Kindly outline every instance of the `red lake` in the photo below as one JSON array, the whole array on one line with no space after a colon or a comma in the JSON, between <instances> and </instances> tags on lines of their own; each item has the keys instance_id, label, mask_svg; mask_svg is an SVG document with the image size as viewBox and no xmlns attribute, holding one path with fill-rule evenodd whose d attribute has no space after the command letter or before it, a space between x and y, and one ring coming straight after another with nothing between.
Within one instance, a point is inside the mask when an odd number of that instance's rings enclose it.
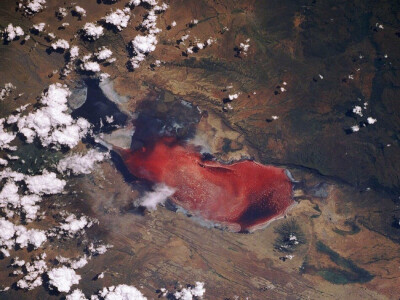
<instances>
[{"instance_id":1,"label":"red lake","mask_svg":"<svg viewBox=\"0 0 400 300\"><path fill-rule=\"evenodd\" d=\"M176 204L187 210L191 213L202 217L207 220L222 224L234 231L242 232L251 231L260 226L266 224L274 218L282 216L285 212L294 202L292 198L292 184L284 169L271 166L267 166L253 161L247 160L226 164L215 161L203 160L201 155L193 145L179 143L173 138L163 137L150 147L143 147L137 150L118 150L130 172L137 177L157 183L163 183L177 190L170 199Z\"/></svg>"}]
</instances>

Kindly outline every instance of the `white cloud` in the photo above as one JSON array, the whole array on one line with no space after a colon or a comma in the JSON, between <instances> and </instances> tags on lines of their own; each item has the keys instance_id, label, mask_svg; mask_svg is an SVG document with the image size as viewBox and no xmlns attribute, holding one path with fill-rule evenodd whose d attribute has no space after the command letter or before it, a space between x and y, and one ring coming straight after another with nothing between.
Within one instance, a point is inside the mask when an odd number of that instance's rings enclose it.
<instances>
[{"instance_id":1,"label":"white cloud","mask_svg":"<svg viewBox=\"0 0 400 300\"><path fill-rule=\"evenodd\" d=\"M4 39L8 41L12 41L18 38L19 37L24 35L24 33L23 29L19 26L15 26L15 28L11 23L4 29L3 36L4 34Z\"/></svg>"},{"instance_id":2,"label":"white cloud","mask_svg":"<svg viewBox=\"0 0 400 300\"><path fill-rule=\"evenodd\" d=\"M7 178L13 179L13 180L17 182L20 181L24 180L25 176L24 174L14 171L13 172L10 168L6 168L0 172L0 179Z\"/></svg>"},{"instance_id":3,"label":"white cloud","mask_svg":"<svg viewBox=\"0 0 400 300\"><path fill-rule=\"evenodd\" d=\"M77 5L74 8L74 10L78 15L82 17L86 16L86 10L83 8Z\"/></svg>"},{"instance_id":4,"label":"white cloud","mask_svg":"<svg viewBox=\"0 0 400 300\"><path fill-rule=\"evenodd\" d=\"M368 117L367 120L368 124L373 124L377 122L377 119L376 119L372 117Z\"/></svg>"},{"instance_id":5,"label":"white cloud","mask_svg":"<svg viewBox=\"0 0 400 300\"><path fill-rule=\"evenodd\" d=\"M8 180L3 186L3 187L0 193L0 207L2 208L6 208L10 205L14 207L15 208L19 206L20 197L19 196L18 191L18 187L13 180Z\"/></svg>"},{"instance_id":6,"label":"white cloud","mask_svg":"<svg viewBox=\"0 0 400 300\"><path fill-rule=\"evenodd\" d=\"M108 78L111 76L107 73L101 73L99 76L100 81L103 82Z\"/></svg>"},{"instance_id":7,"label":"white cloud","mask_svg":"<svg viewBox=\"0 0 400 300\"><path fill-rule=\"evenodd\" d=\"M22 249L30 245L31 245L36 249L40 247L47 239L46 235L44 231L35 229L31 229L27 230L25 226L19 225L15 225L9 221L4 218L0 218L0 247L7 250L12 249L15 245L19 245Z\"/></svg>"},{"instance_id":8,"label":"white cloud","mask_svg":"<svg viewBox=\"0 0 400 300\"><path fill-rule=\"evenodd\" d=\"M83 232L84 229L92 226L94 224L93 223L89 218L85 216L81 216L80 218L77 218L75 214L70 214L61 224L57 229L64 235L66 235L72 237Z\"/></svg>"},{"instance_id":9,"label":"white cloud","mask_svg":"<svg viewBox=\"0 0 400 300\"><path fill-rule=\"evenodd\" d=\"M25 182L30 192L41 195L44 194L56 194L62 192L66 184L66 180L58 179L55 173L44 170L42 175L38 175L28 176L25 177Z\"/></svg>"},{"instance_id":10,"label":"white cloud","mask_svg":"<svg viewBox=\"0 0 400 300\"><path fill-rule=\"evenodd\" d=\"M31 290L41 285L42 285L42 277L41 279L42 274L46 272L47 270L47 266L45 261L46 255L47 254L43 253L32 262L29 262L25 264L24 273L24 277L17 282L17 286L22 289L26 289Z\"/></svg>"},{"instance_id":11,"label":"white cloud","mask_svg":"<svg viewBox=\"0 0 400 300\"><path fill-rule=\"evenodd\" d=\"M0 193L0 206L9 218L11 217L20 209L25 216L26 221L29 222L33 221L37 216L39 210L39 206L35 204L41 201L40 196L34 194L32 195L25 195L22 197L19 196L18 191L18 187L11 178L14 178L14 180L22 181L24 176L23 174L6 169L0 173L0 178L9 178L7 182L4 185Z\"/></svg>"},{"instance_id":12,"label":"white cloud","mask_svg":"<svg viewBox=\"0 0 400 300\"><path fill-rule=\"evenodd\" d=\"M129 5L139 6L141 4L141 0L130 0L129 3Z\"/></svg>"},{"instance_id":13,"label":"white cloud","mask_svg":"<svg viewBox=\"0 0 400 300\"><path fill-rule=\"evenodd\" d=\"M73 269L78 269L84 267L88 262L86 255L82 257L77 259L71 259L60 256L57 256L56 258L60 263L64 264Z\"/></svg>"},{"instance_id":14,"label":"white cloud","mask_svg":"<svg viewBox=\"0 0 400 300\"><path fill-rule=\"evenodd\" d=\"M17 134L12 133L8 133L10 132L4 130L4 123L5 119L1 117L0 122L0 149L10 149L10 147L9 143L13 141L15 139L16 135Z\"/></svg>"},{"instance_id":15,"label":"white cloud","mask_svg":"<svg viewBox=\"0 0 400 300\"><path fill-rule=\"evenodd\" d=\"M97 49L100 50L93 55L99 60L105 60L111 57L112 53L113 52L109 49L103 46L104 47Z\"/></svg>"},{"instance_id":16,"label":"white cloud","mask_svg":"<svg viewBox=\"0 0 400 300\"><path fill-rule=\"evenodd\" d=\"M102 36L103 36L104 32L104 28L101 26L97 26L96 24L87 22L89 23L86 23L83 28L84 35L87 39L92 40L96 40Z\"/></svg>"},{"instance_id":17,"label":"white cloud","mask_svg":"<svg viewBox=\"0 0 400 300\"><path fill-rule=\"evenodd\" d=\"M0 245L3 249L4 246L6 249L10 249L15 245L15 241L13 239L16 231L13 223L9 221L4 218L0 218Z\"/></svg>"},{"instance_id":18,"label":"white cloud","mask_svg":"<svg viewBox=\"0 0 400 300\"><path fill-rule=\"evenodd\" d=\"M132 42L132 46L135 54L134 58L133 56L130 61L133 68L135 69L139 67L141 61L145 60L145 55L155 50L157 42L157 39L155 35L151 34L144 36L136 36Z\"/></svg>"},{"instance_id":19,"label":"white cloud","mask_svg":"<svg viewBox=\"0 0 400 300\"><path fill-rule=\"evenodd\" d=\"M63 173L69 170L75 175L82 174L90 174L93 169L96 163L102 161L110 155L107 153L100 152L94 149L90 149L85 155L77 154L71 155L64 158L60 161L57 168L59 172Z\"/></svg>"},{"instance_id":20,"label":"white cloud","mask_svg":"<svg viewBox=\"0 0 400 300\"><path fill-rule=\"evenodd\" d=\"M70 50L70 59L72 60L76 59L79 55L79 47L77 46L72 46Z\"/></svg>"},{"instance_id":21,"label":"white cloud","mask_svg":"<svg viewBox=\"0 0 400 300\"><path fill-rule=\"evenodd\" d=\"M153 191L147 192L144 195L144 196L139 199L138 198L138 203L142 206L143 206L149 209L149 210L153 210L157 209L157 205L163 203L171 196L175 193L175 189L171 188L164 184L156 184Z\"/></svg>"},{"instance_id":22,"label":"white cloud","mask_svg":"<svg viewBox=\"0 0 400 300\"><path fill-rule=\"evenodd\" d=\"M132 42L132 44L133 48L136 52L145 54L154 51L156 47L157 41L156 36L151 34L150 35L142 36L136 36Z\"/></svg>"},{"instance_id":23,"label":"white cloud","mask_svg":"<svg viewBox=\"0 0 400 300\"><path fill-rule=\"evenodd\" d=\"M59 8L56 14L58 18L62 19L63 18L67 16L68 15L67 10L67 9L63 7L59 7Z\"/></svg>"},{"instance_id":24,"label":"white cloud","mask_svg":"<svg viewBox=\"0 0 400 300\"><path fill-rule=\"evenodd\" d=\"M358 132L360 129L361 128L357 125L355 125L351 127L352 132Z\"/></svg>"},{"instance_id":25,"label":"white cloud","mask_svg":"<svg viewBox=\"0 0 400 300\"><path fill-rule=\"evenodd\" d=\"M205 292L204 283L202 282L196 282L194 287L183 288L183 289L174 293L175 298L178 300L192 300L194 296L195 297L203 297L203 296Z\"/></svg>"},{"instance_id":26,"label":"white cloud","mask_svg":"<svg viewBox=\"0 0 400 300\"><path fill-rule=\"evenodd\" d=\"M162 29L157 28L157 14L164 11L168 8L168 4L163 3L161 6L157 5L152 8L149 12L146 17L141 24L143 27L147 29L148 33L152 34L156 34L160 32L161 30Z\"/></svg>"},{"instance_id":27,"label":"white cloud","mask_svg":"<svg viewBox=\"0 0 400 300\"><path fill-rule=\"evenodd\" d=\"M21 6L24 7L26 13L29 14L34 14L41 11L43 9L44 9L46 2L46 0L28 0L26 4Z\"/></svg>"},{"instance_id":28,"label":"white cloud","mask_svg":"<svg viewBox=\"0 0 400 300\"><path fill-rule=\"evenodd\" d=\"M61 49L69 49L70 47L69 43L67 41L63 39L60 39L55 42L51 44L51 46L54 50Z\"/></svg>"},{"instance_id":29,"label":"white cloud","mask_svg":"<svg viewBox=\"0 0 400 300\"><path fill-rule=\"evenodd\" d=\"M87 248L88 252L92 255L94 256L99 255L101 255L107 252L108 249L113 247L114 246L107 244L109 245L101 245L95 246L92 242Z\"/></svg>"},{"instance_id":30,"label":"white cloud","mask_svg":"<svg viewBox=\"0 0 400 300\"><path fill-rule=\"evenodd\" d=\"M239 94L237 92L236 94L232 94L228 96L230 100L233 100L238 98Z\"/></svg>"},{"instance_id":31,"label":"white cloud","mask_svg":"<svg viewBox=\"0 0 400 300\"><path fill-rule=\"evenodd\" d=\"M54 287L60 292L69 292L71 288L72 285L78 284L81 278L81 276L76 274L74 270L69 268L65 266L63 266L59 268L55 268L47 272L47 274L49 278L49 284L53 287Z\"/></svg>"},{"instance_id":32,"label":"white cloud","mask_svg":"<svg viewBox=\"0 0 400 300\"><path fill-rule=\"evenodd\" d=\"M79 269L85 266L88 262L86 257L87 256L83 257L77 260L72 261L70 264L70 265L72 269Z\"/></svg>"},{"instance_id":33,"label":"white cloud","mask_svg":"<svg viewBox=\"0 0 400 300\"><path fill-rule=\"evenodd\" d=\"M25 215L25 218L27 222L31 222L35 219L36 219L40 207L35 204L41 202L42 198L35 194L31 194L33 195L26 195L20 198L20 203L22 210L22 211Z\"/></svg>"},{"instance_id":34,"label":"white cloud","mask_svg":"<svg viewBox=\"0 0 400 300\"><path fill-rule=\"evenodd\" d=\"M16 244L20 245L21 248L27 247L28 245L32 245L35 249L39 248L47 239L45 232L40 230L32 229L27 230L24 226L16 226Z\"/></svg>"},{"instance_id":35,"label":"white cloud","mask_svg":"<svg viewBox=\"0 0 400 300\"><path fill-rule=\"evenodd\" d=\"M352 111L353 113L358 115L362 117L363 115L361 106L354 106Z\"/></svg>"},{"instance_id":36,"label":"white cloud","mask_svg":"<svg viewBox=\"0 0 400 300\"><path fill-rule=\"evenodd\" d=\"M155 6L157 4L157 0L142 0L142 3L146 3L152 6Z\"/></svg>"},{"instance_id":37,"label":"white cloud","mask_svg":"<svg viewBox=\"0 0 400 300\"><path fill-rule=\"evenodd\" d=\"M250 43L250 39L246 39L245 43L240 43L240 45L239 45L242 52L243 50L244 54L246 54L250 46L249 41Z\"/></svg>"},{"instance_id":38,"label":"white cloud","mask_svg":"<svg viewBox=\"0 0 400 300\"><path fill-rule=\"evenodd\" d=\"M12 262L11 265L11 266L16 267L20 267L24 266L26 262L23 260L19 260L19 257L15 257Z\"/></svg>"},{"instance_id":39,"label":"white cloud","mask_svg":"<svg viewBox=\"0 0 400 300\"><path fill-rule=\"evenodd\" d=\"M1 89L0 94L0 101L4 100L7 97L17 88L11 83L7 83L3 86L5 87Z\"/></svg>"},{"instance_id":40,"label":"white cloud","mask_svg":"<svg viewBox=\"0 0 400 300\"><path fill-rule=\"evenodd\" d=\"M87 299L81 290L77 289L75 289L72 293L66 296L66 300L87 300Z\"/></svg>"},{"instance_id":41,"label":"white cloud","mask_svg":"<svg viewBox=\"0 0 400 300\"><path fill-rule=\"evenodd\" d=\"M42 32L44 29L46 24L42 22L42 23L35 24L33 25L33 29L39 32Z\"/></svg>"},{"instance_id":42,"label":"white cloud","mask_svg":"<svg viewBox=\"0 0 400 300\"><path fill-rule=\"evenodd\" d=\"M157 27L157 14L164 11L168 8L168 5L164 3L161 6L157 5L157 1L142 1L154 6L143 21L141 25L147 30L148 34L143 36L139 35L135 37L132 41L133 56L130 60L130 63L133 69L138 68L140 64L145 58L146 54L153 52L156 48L157 41L156 34L162 30Z\"/></svg>"},{"instance_id":43,"label":"white cloud","mask_svg":"<svg viewBox=\"0 0 400 300\"><path fill-rule=\"evenodd\" d=\"M81 69L85 71L96 73L96 72L100 72L100 65L96 62L88 61L81 64Z\"/></svg>"},{"instance_id":44,"label":"white cloud","mask_svg":"<svg viewBox=\"0 0 400 300\"><path fill-rule=\"evenodd\" d=\"M157 4L157 0L130 0L129 3L129 5L139 6L141 3L145 3L151 6L155 6Z\"/></svg>"},{"instance_id":45,"label":"white cloud","mask_svg":"<svg viewBox=\"0 0 400 300\"><path fill-rule=\"evenodd\" d=\"M48 146L52 144L56 146L63 145L72 148L77 145L83 136L88 132L90 125L85 119L81 118L77 120L73 120L69 114L65 113L68 109L67 103L67 99L70 95L70 91L67 87L58 83L50 85L47 92L43 93L40 102L44 106L29 114L20 118L18 121L18 129L26 138L28 143L32 143L36 136L39 138L43 146Z\"/></svg>"},{"instance_id":46,"label":"white cloud","mask_svg":"<svg viewBox=\"0 0 400 300\"><path fill-rule=\"evenodd\" d=\"M123 284L116 286L104 287L99 293L100 296L105 300L120 300L124 299L141 300L147 300L147 299L137 288Z\"/></svg>"},{"instance_id":47,"label":"white cloud","mask_svg":"<svg viewBox=\"0 0 400 300\"><path fill-rule=\"evenodd\" d=\"M123 10L119 9L106 15L104 18L105 22L114 26L120 31L124 28L127 27L130 17L130 12L129 8Z\"/></svg>"}]
</instances>

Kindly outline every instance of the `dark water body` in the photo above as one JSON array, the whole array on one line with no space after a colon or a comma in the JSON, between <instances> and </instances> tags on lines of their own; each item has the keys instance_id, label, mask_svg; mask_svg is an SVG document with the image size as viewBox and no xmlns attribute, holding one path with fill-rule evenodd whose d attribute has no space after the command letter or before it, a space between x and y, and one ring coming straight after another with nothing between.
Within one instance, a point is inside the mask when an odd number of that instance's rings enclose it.
<instances>
[{"instance_id":1,"label":"dark water body","mask_svg":"<svg viewBox=\"0 0 400 300\"><path fill-rule=\"evenodd\" d=\"M195 136L196 128L196 124L200 121L201 115L198 109L190 104L181 100L177 100L170 102L165 102L160 99L159 100L147 101L142 102L137 109L138 117L134 120L135 132L132 138L132 145L131 147L133 150L138 149L145 145L151 145L159 139L166 136L170 137L174 137L178 140L187 140Z\"/></svg>"},{"instance_id":2,"label":"dark water body","mask_svg":"<svg viewBox=\"0 0 400 300\"><path fill-rule=\"evenodd\" d=\"M125 126L128 118L128 116L120 111L117 105L113 102L108 99L103 93L98 84L99 83L97 80L87 79L85 83L87 87L87 99L85 103L77 109L73 111L71 115L75 118L82 117L88 120L93 125L93 129L94 133L104 132L105 133L109 133L114 130L118 126ZM106 117L110 117L113 116L113 122L109 123Z\"/></svg>"}]
</instances>

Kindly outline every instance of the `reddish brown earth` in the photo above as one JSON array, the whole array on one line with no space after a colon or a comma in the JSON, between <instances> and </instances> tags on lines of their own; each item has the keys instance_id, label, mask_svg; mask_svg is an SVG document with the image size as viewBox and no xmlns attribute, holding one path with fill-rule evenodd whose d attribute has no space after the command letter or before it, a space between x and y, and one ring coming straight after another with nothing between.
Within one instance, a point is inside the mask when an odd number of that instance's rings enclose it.
<instances>
[{"instance_id":1,"label":"reddish brown earth","mask_svg":"<svg viewBox=\"0 0 400 300\"><path fill-rule=\"evenodd\" d=\"M163 183L177 190L171 198L177 204L193 213L200 215L206 219L224 224L235 231L247 231L258 225L264 224L270 220L284 213L287 208L293 203L292 196L292 185L283 169L263 165L249 160L237 162L232 164L224 164L214 161L203 161L201 155L193 146L176 142L173 138L164 137L150 147L146 147L133 151L122 150L122 156L130 172L137 177L157 183Z\"/></svg>"}]
</instances>

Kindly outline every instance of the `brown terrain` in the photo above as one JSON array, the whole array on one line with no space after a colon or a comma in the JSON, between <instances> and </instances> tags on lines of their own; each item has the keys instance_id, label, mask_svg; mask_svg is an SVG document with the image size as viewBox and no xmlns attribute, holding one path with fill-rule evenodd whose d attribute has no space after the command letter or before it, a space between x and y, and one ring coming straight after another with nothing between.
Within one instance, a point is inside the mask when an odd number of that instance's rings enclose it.
<instances>
[{"instance_id":1,"label":"brown terrain","mask_svg":"<svg viewBox=\"0 0 400 300\"><path fill-rule=\"evenodd\" d=\"M250 234L240 234L207 227L187 216L162 206L151 212L138 213L132 203L141 195L136 183L127 181L110 160L102 164L91 174L70 179L67 194L45 199L46 217L41 223L43 227L53 224L59 209L82 212L99 220L99 224L87 230L87 237L115 245L107 253L91 260L79 273L83 277L79 286L88 296L104 286L123 284L136 285L148 299L158 298L157 290L163 286L172 291L179 283L185 285L200 281L205 282L205 299L307 299L396 299L400 294L400 198L400 123L399 114L400 4L395 1L223 1L167 1L170 6L159 18L157 26L163 30L159 35L157 47L135 71L129 72L125 66L128 59L127 44L138 34L135 28L141 22L146 11L143 7L135 8L129 26L121 32L106 31L105 36L94 42L83 41L76 33L86 22L100 20L111 8L124 7L125 0L109 5L90 0L76 2L87 10L87 16L80 20L70 15L59 22L53 13L61 6L69 6L69 2L48 0L46 10L32 17L22 17L13 1L1 1L0 6L0 27L11 22L26 29L42 21L49 25L47 30L81 48L86 54L106 45L113 51L116 62L101 69L111 75L116 92L130 99L119 108L131 114L139 109L141 103L158 99L166 103L183 99L197 106L208 115L197 124L197 136L208 143L213 155L225 161L250 157L262 163L287 168L299 182L294 193L297 204L284 218ZM63 53L45 53L50 44L41 33L22 44L18 40L0 47L0 83L11 82L17 86L15 94L24 93L17 100L0 102L0 114L5 116L22 104L32 103L50 83L63 82L73 87L80 78L79 73L72 73L64 80L52 72L65 66ZM295 220L305 238L290 254L276 248L277 229L289 220ZM84 243L79 240L49 242L45 250L48 256L80 254ZM363 119L347 115L353 106L369 102L365 115L378 119L376 124L361 128L359 132L347 134L346 130ZM42 287L28 293L12 290L0 295L4 299L55 299L61 296L50 294ZM187 56L181 54L195 38L202 42L212 37L216 43ZM0 281L5 287L16 281L9 276L8 259L0 261ZM250 37L248 53L237 56L234 48ZM227 108L222 99L240 91L239 97L231 102L232 109ZM36 253L19 250L18 257L27 259ZM185 34L190 34L185 46L176 42ZM71 25L62 31L56 28L64 21ZM91 280L104 270L105 279ZM200 20L196 26L187 26L194 19ZM174 19L178 26L165 29ZM161 66L153 67L154 60L162 60ZM384 24L383 30L377 28L376 23ZM75 151L86 148L82 143Z\"/></svg>"}]
</instances>

